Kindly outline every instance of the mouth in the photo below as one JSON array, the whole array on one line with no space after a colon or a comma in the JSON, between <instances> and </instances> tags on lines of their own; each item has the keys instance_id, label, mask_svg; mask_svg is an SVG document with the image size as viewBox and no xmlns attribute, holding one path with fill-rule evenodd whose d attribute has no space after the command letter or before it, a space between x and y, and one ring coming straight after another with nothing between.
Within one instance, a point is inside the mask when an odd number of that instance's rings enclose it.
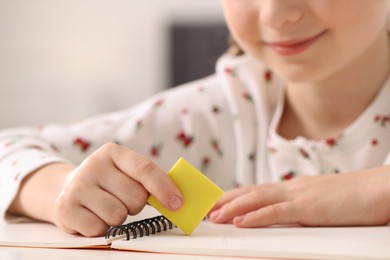
<instances>
[{"instance_id":1,"label":"mouth","mask_svg":"<svg viewBox=\"0 0 390 260\"><path fill-rule=\"evenodd\" d=\"M325 30L313 36L307 38L301 39L294 39L282 41L267 42L263 42L265 45L269 47L277 53L283 56L290 56L298 54L306 50L316 43L327 31Z\"/></svg>"}]
</instances>

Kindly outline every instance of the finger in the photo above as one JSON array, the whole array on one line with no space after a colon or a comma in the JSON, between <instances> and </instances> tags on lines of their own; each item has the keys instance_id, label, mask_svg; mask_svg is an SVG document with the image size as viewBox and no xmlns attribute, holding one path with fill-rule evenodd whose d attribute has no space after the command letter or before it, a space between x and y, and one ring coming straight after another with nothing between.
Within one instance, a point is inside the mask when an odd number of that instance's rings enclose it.
<instances>
[{"instance_id":1,"label":"finger","mask_svg":"<svg viewBox=\"0 0 390 260\"><path fill-rule=\"evenodd\" d=\"M210 211L210 215L213 211L215 211L219 209L224 205L228 203L237 197L238 197L249 192L252 188L252 186L244 186L246 187L242 187L227 191L223 195L214 206Z\"/></svg>"},{"instance_id":2,"label":"finger","mask_svg":"<svg viewBox=\"0 0 390 260\"><path fill-rule=\"evenodd\" d=\"M276 189L281 185L278 183L265 183L267 184L255 185L250 185L237 188L231 190L224 193L224 194L220 199L214 206L210 212L217 210L226 204L238 197L255 190L260 189L264 190L269 189Z\"/></svg>"},{"instance_id":3,"label":"finger","mask_svg":"<svg viewBox=\"0 0 390 260\"><path fill-rule=\"evenodd\" d=\"M210 211L208 215L212 221L221 223L223 222L224 223L228 222L228 216L224 217L221 215L227 214L222 210L220 210L224 207L226 208L230 206L224 206L227 205L236 199L246 194L248 194L250 188L248 187L244 187L246 188L240 188L229 191L224 193L224 194L220 199L214 206Z\"/></svg>"},{"instance_id":4,"label":"finger","mask_svg":"<svg viewBox=\"0 0 390 260\"><path fill-rule=\"evenodd\" d=\"M180 208L183 200L182 195L179 189L167 175L164 171L162 171L159 167L146 157L115 144L108 144L102 149L108 149L111 154L114 165L120 170L144 186L148 192L152 194L168 209L173 210Z\"/></svg>"},{"instance_id":5,"label":"finger","mask_svg":"<svg viewBox=\"0 0 390 260\"><path fill-rule=\"evenodd\" d=\"M265 188L265 189L257 187L257 188L248 193L242 195L237 197L228 203L224 205L218 210L214 212L210 215L210 219L215 222L220 223L224 223L229 222L235 217L243 215L247 213L269 205L281 202L285 200L284 194L275 189L271 188Z\"/></svg>"},{"instance_id":6,"label":"finger","mask_svg":"<svg viewBox=\"0 0 390 260\"><path fill-rule=\"evenodd\" d=\"M91 187L88 193L85 193L83 197L80 200L82 206L89 210L105 222L108 226L112 226L122 224L125 220L128 214L128 211L125 205L117 198L111 194L103 190L98 187Z\"/></svg>"},{"instance_id":7,"label":"finger","mask_svg":"<svg viewBox=\"0 0 390 260\"><path fill-rule=\"evenodd\" d=\"M233 219L233 223L235 226L244 228L247 227L262 227L269 226L277 224L285 225L290 224L295 224L299 223L300 215L301 211L297 209L296 205L292 202L280 202L282 203L273 204L263 208L248 213L242 216L236 217Z\"/></svg>"},{"instance_id":8,"label":"finger","mask_svg":"<svg viewBox=\"0 0 390 260\"><path fill-rule=\"evenodd\" d=\"M62 217L62 222L57 224L69 233L78 233L84 236L89 237L94 237L104 235L109 227L104 221L94 214L89 210L85 208L80 205L80 206L72 208L72 210L64 211Z\"/></svg>"},{"instance_id":9,"label":"finger","mask_svg":"<svg viewBox=\"0 0 390 260\"><path fill-rule=\"evenodd\" d=\"M99 180L99 184L102 189L108 192L117 198L127 209L127 213L131 215L135 215L141 211L145 205L148 196L148 192L146 190L141 184L119 171L115 171L110 174L103 174Z\"/></svg>"}]
</instances>

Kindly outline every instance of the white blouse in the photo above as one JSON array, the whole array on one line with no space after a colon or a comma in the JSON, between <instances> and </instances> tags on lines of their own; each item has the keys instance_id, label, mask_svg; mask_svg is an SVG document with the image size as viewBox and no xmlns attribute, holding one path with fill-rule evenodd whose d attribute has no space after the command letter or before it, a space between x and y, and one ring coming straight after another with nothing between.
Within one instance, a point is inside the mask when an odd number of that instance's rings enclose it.
<instances>
[{"instance_id":1,"label":"white blouse","mask_svg":"<svg viewBox=\"0 0 390 260\"><path fill-rule=\"evenodd\" d=\"M281 81L267 68L249 56L233 57L224 54L218 62L215 75L186 84L163 92L138 105L122 111L95 116L84 121L70 125L39 125L34 127L2 130L0 134L0 221L18 221L16 217L6 213L16 194L23 178L43 165L54 162L69 162L77 164L106 142L114 142L146 155L155 161L163 169L167 171L180 156L185 158L224 189L228 189L240 185L287 180L299 175L316 175L320 174L346 172L379 166L390 163L390 82L386 83L377 97L361 116L340 135L323 140L314 141L299 137L293 140L287 140L278 135L276 131L283 108L284 98Z\"/></svg>"}]
</instances>

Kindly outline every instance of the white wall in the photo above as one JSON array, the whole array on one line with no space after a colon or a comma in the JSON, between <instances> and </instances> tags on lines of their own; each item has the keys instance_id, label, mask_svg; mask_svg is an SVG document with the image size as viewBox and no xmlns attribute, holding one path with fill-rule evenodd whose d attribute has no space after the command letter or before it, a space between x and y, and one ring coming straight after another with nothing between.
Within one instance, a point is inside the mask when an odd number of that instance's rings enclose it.
<instances>
[{"instance_id":1,"label":"white wall","mask_svg":"<svg viewBox=\"0 0 390 260\"><path fill-rule=\"evenodd\" d=\"M0 128L51 122L70 123L92 114L124 108L141 100L167 87L168 27L171 21L191 22L223 21L219 0L76 0L0 0Z\"/></svg>"}]
</instances>

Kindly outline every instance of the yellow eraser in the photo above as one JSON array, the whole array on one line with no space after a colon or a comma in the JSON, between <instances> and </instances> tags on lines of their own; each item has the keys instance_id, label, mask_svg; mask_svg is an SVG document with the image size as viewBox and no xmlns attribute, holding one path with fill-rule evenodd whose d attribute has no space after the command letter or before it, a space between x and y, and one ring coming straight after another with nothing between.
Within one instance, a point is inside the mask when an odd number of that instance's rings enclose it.
<instances>
[{"instance_id":1,"label":"yellow eraser","mask_svg":"<svg viewBox=\"0 0 390 260\"><path fill-rule=\"evenodd\" d=\"M203 174L183 158L179 158L179 159L168 173L168 175L178 187L181 191L183 196L183 202L182 206L179 210L173 211L167 209L151 194L146 201L164 216L179 228L187 235L191 234L195 227L200 223L222 195L225 192Z\"/></svg>"}]
</instances>

